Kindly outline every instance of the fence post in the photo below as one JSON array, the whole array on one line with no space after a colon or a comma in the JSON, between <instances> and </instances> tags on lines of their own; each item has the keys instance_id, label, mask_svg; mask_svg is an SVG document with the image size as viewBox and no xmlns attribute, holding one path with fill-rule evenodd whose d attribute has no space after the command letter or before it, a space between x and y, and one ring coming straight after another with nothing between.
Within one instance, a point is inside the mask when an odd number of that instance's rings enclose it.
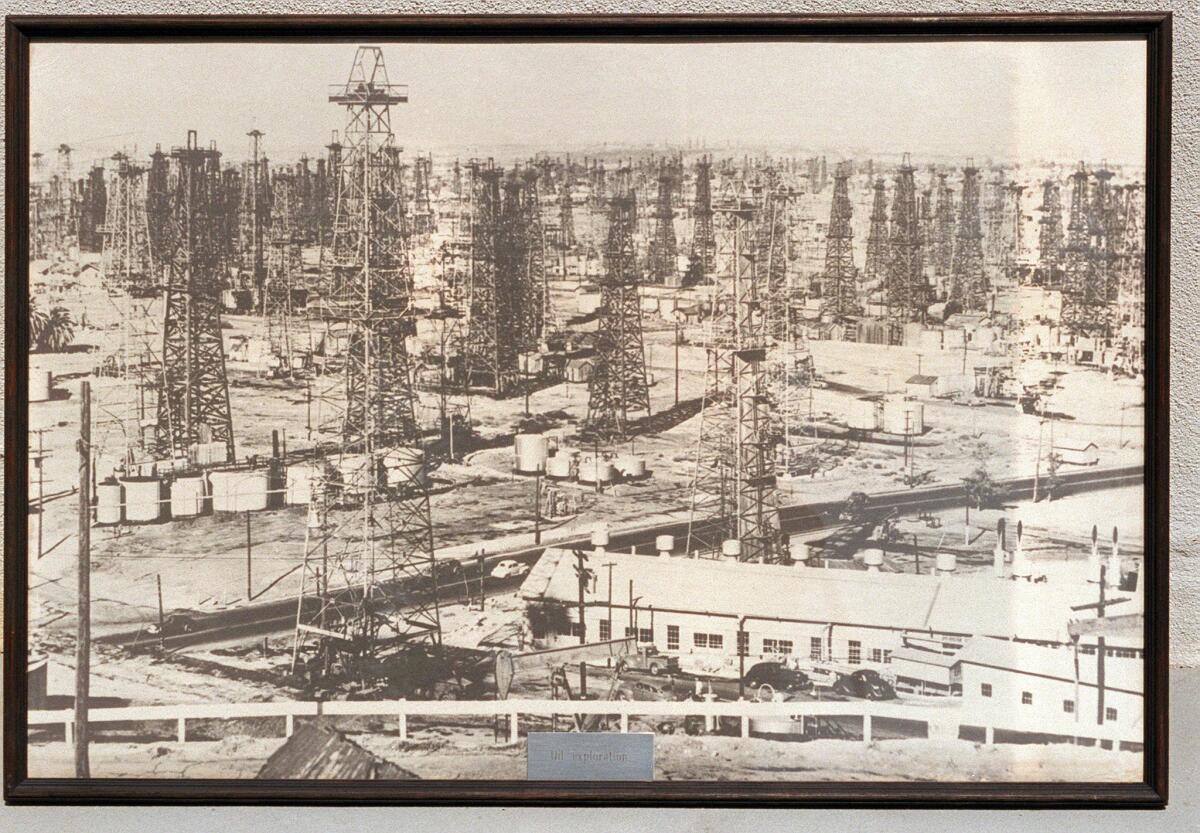
<instances>
[{"instance_id":1,"label":"fence post","mask_svg":"<svg viewBox=\"0 0 1200 833\"><path fill-rule=\"evenodd\" d=\"M745 738L749 737L749 732L750 720L748 715L741 715L741 737Z\"/></svg>"},{"instance_id":2,"label":"fence post","mask_svg":"<svg viewBox=\"0 0 1200 833\"><path fill-rule=\"evenodd\" d=\"M863 744L869 744L872 742L872 715L866 712L863 716Z\"/></svg>"},{"instance_id":3,"label":"fence post","mask_svg":"<svg viewBox=\"0 0 1200 833\"><path fill-rule=\"evenodd\" d=\"M408 735L407 714L401 711L398 715L398 733L400 741L408 741Z\"/></svg>"},{"instance_id":4,"label":"fence post","mask_svg":"<svg viewBox=\"0 0 1200 833\"><path fill-rule=\"evenodd\" d=\"M182 716L177 718L177 741L183 744L186 740L186 718Z\"/></svg>"},{"instance_id":5,"label":"fence post","mask_svg":"<svg viewBox=\"0 0 1200 833\"><path fill-rule=\"evenodd\" d=\"M514 712L509 714L509 743L516 743L519 739L519 721L517 712Z\"/></svg>"},{"instance_id":6,"label":"fence post","mask_svg":"<svg viewBox=\"0 0 1200 833\"><path fill-rule=\"evenodd\" d=\"M285 718L285 736L290 738L294 732L294 714L288 713Z\"/></svg>"},{"instance_id":7,"label":"fence post","mask_svg":"<svg viewBox=\"0 0 1200 833\"><path fill-rule=\"evenodd\" d=\"M64 722L64 737L65 743L69 746L73 745L74 741L74 720L72 716L72 719Z\"/></svg>"},{"instance_id":8,"label":"fence post","mask_svg":"<svg viewBox=\"0 0 1200 833\"><path fill-rule=\"evenodd\" d=\"M629 713L620 713L620 733L628 733L629 727Z\"/></svg>"},{"instance_id":9,"label":"fence post","mask_svg":"<svg viewBox=\"0 0 1200 833\"><path fill-rule=\"evenodd\" d=\"M994 732L994 728L990 726L985 728L985 737L984 744L987 746L991 746L995 744Z\"/></svg>"}]
</instances>

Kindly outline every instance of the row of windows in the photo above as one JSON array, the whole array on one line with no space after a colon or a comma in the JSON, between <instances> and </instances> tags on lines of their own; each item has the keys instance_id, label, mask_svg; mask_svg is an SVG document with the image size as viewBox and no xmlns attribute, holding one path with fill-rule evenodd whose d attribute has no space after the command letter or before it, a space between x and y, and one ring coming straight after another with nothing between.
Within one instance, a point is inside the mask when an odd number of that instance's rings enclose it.
<instances>
[{"instance_id":1,"label":"row of windows","mask_svg":"<svg viewBox=\"0 0 1200 833\"><path fill-rule=\"evenodd\" d=\"M1108 657L1117 658L1140 659L1144 658L1143 651L1131 648L1106 647L1105 654ZM1091 655L1097 654L1097 645L1079 645L1080 654Z\"/></svg>"},{"instance_id":2,"label":"row of windows","mask_svg":"<svg viewBox=\"0 0 1200 833\"><path fill-rule=\"evenodd\" d=\"M1076 705L1074 700L1065 698L1062 702L1062 708L1065 713L1072 714L1075 712ZM1105 719L1108 721L1116 721L1118 718L1118 710L1114 707L1105 707ZM1029 691L1022 691L1021 696L1021 701L1022 705L1034 705L1033 693ZM983 697L992 697L993 693L993 688L991 684L987 683L982 683L980 687L980 692Z\"/></svg>"}]
</instances>

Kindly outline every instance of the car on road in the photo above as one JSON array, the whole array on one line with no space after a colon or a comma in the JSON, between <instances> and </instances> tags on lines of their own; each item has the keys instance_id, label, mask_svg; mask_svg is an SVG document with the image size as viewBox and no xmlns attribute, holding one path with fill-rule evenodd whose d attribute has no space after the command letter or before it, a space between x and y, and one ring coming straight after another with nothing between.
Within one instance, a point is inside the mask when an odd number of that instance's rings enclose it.
<instances>
[{"instance_id":1,"label":"car on road","mask_svg":"<svg viewBox=\"0 0 1200 833\"><path fill-rule=\"evenodd\" d=\"M490 573L491 577L499 579L509 578L523 576L530 571L530 565L511 559L504 559L497 563Z\"/></svg>"},{"instance_id":2,"label":"car on road","mask_svg":"<svg viewBox=\"0 0 1200 833\"><path fill-rule=\"evenodd\" d=\"M832 686L834 692L841 695L871 700L887 700L896 699L897 695L892 685L882 678L877 671L870 669L860 669L849 674L841 676Z\"/></svg>"},{"instance_id":3,"label":"car on road","mask_svg":"<svg viewBox=\"0 0 1200 833\"><path fill-rule=\"evenodd\" d=\"M167 615L163 620L161 627L156 623L149 626L148 631L153 635L167 637L190 633L199 630L202 624L196 613L174 612Z\"/></svg>"},{"instance_id":4,"label":"car on road","mask_svg":"<svg viewBox=\"0 0 1200 833\"><path fill-rule=\"evenodd\" d=\"M747 691L759 689L764 686L768 686L775 691L787 693L793 693L811 690L813 684L805 673L777 662L760 662L751 667L746 673L743 679L743 684Z\"/></svg>"},{"instance_id":5,"label":"car on road","mask_svg":"<svg viewBox=\"0 0 1200 833\"><path fill-rule=\"evenodd\" d=\"M689 692L686 688L679 687L673 679L651 680L640 678L622 680L618 685L614 695L616 700L651 701L669 701L685 699Z\"/></svg>"},{"instance_id":6,"label":"car on road","mask_svg":"<svg viewBox=\"0 0 1200 833\"><path fill-rule=\"evenodd\" d=\"M617 673L621 674L629 670L647 671L652 675L657 676L664 673L679 673L680 667L678 658L661 653L652 647L641 647L634 653L620 658L616 666Z\"/></svg>"}]
</instances>

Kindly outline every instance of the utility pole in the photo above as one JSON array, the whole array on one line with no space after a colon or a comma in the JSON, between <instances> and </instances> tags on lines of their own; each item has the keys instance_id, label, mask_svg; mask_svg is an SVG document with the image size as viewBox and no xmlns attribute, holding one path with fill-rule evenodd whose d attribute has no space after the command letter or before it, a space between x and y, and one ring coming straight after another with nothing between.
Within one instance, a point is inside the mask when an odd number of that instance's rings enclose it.
<instances>
[{"instance_id":1,"label":"utility pole","mask_svg":"<svg viewBox=\"0 0 1200 833\"><path fill-rule=\"evenodd\" d=\"M679 406L680 380L680 359L681 325L677 320L675 326L674 355L674 405Z\"/></svg>"},{"instance_id":2,"label":"utility pole","mask_svg":"<svg viewBox=\"0 0 1200 833\"><path fill-rule=\"evenodd\" d=\"M161 574L157 574L156 577L158 608L158 620L160 643L160 650L165 649L165 634L164 630L165 622L163 598L162 589Z\"/></svg>"},{"instance_id":3,"label":"utility pole","mask_svg":"<svg viewBox=\"0 0 1200 833\"><path fill-rule=\"evenodd\" d=\"M539 464L535 472L535 481L534 502L535 518L534 543L540 546L541 540L541 478L543 470L542 464Z\"/></svg>"},{"instance_id":4,"label":"utility pole","mask_svg":"<svg viewBox=\"0 0 1200 833\"><path fill-rule=\"evenodd\" d=\"M587 560L587 554L577 548L573 553L576 559L575 568L578 580L578 612L580 628L579 635L580 645L586 644L586 630L585 595L587 583L594 575L593 571L584 566ZM580 699L585 699L587 691L587 682L586 661L581 661L579 667L579 693Z\"/></svg>"},{"instance_id":5,"label":"utility pole","mask_svg":"<svg viewBox=\"0 0 1200 833\"><path fill-rule=\"evenodd\" d=\"M246 578L247 602L251 601L253 597L252 588L252 553L251 530L251 520L250 513L248 510L245 515L246 523Z\"/></svg>"},{"instance_id":6,"label":"utility pole","mask_svg":"<svg viewBox=\"0 0 1200 833\"><path fill-rule=\"evenodd\" d=\"M81 383L81 411L80 438L77 446L79 454L78 557L78 613L76 655L74 748L75 757L75 774L77 778L90 778L89 753L88 711L90 672L90 548L92 467L91 462L91 393L89 380Z\"/></svg>"}]
</instances>

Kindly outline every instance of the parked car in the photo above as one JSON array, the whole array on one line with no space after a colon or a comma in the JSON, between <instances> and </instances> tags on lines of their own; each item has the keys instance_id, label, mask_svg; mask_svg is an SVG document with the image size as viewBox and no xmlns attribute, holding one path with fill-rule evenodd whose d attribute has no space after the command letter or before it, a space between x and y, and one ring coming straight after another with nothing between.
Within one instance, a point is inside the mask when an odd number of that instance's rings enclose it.
<instances>
[{"instance_id":1,"label":"parked car","mask_svg":"<svg viewBox=\"0 0 1200 833\"><path fill-rule=\"evenodd\" d=\"M530 571L530 565L511 559L504 559L497 563L491 572L491 577L499 579L523 576Z\"/></svg>"},{"instance_id":2,"label":"parked car","mask_svg":"<svg viewBox=\"0 0 1200 833\"><path fill-rule=\"evenodd\" d=\"M670 701L681 699L682 692L677 690L677 686L673 680L647 680L643 678L631 680L622 680L618 686L614 698L618 700L649 701L657 701L661 700Z\"/></svg>"},{"instance_id":3,"label":"parked car","mask_svg":"<svg viewBox=\"0 0 1200 833\"><path fill-rule=\"evenodd\" d=\"M763 686L770 686L773 690L785 693L792 693L810 690L814 686L806 673L776 662L760 662L751 667L746 673L743 679L743 685L747 691L756 690Z\"/></svg>"},{"instance_id":4,"label":"parked car","mask_svg":"<svg viewBox=\"0 0 1200 833\"><path fill-rule=\"evenodd\" d=\"M651 647L639 647L635 653L622 657L615 666L618 675L628 670L637 670L646 671L655 676L665 673L679 673L680 667L678 658L664 654Z\"/></svg>"},{"instance_id":5,"label":"parked car","mask_svg":"<svg viewBox=\"0 0 1200 833\"><path fill-rule=\"evenodd\" d=\"M174 612L165 616L161 628L156 622L150 625L147 631L156 636L172 636L189 633L201 629L201 623L196 613Z\"/></svg>"},{"instance_id":6,"label":"parked car","mask_svg":"<svg viewBox=\"0 0 1200 833\"><path fill-rule=\"evenodd\" d=\"M841 676L833 685L833 692L843 695L871 700L885 700L896 699L897 695L893 687L873 669L859 669L850 674Z\"/></svg>"}]
</instances>

